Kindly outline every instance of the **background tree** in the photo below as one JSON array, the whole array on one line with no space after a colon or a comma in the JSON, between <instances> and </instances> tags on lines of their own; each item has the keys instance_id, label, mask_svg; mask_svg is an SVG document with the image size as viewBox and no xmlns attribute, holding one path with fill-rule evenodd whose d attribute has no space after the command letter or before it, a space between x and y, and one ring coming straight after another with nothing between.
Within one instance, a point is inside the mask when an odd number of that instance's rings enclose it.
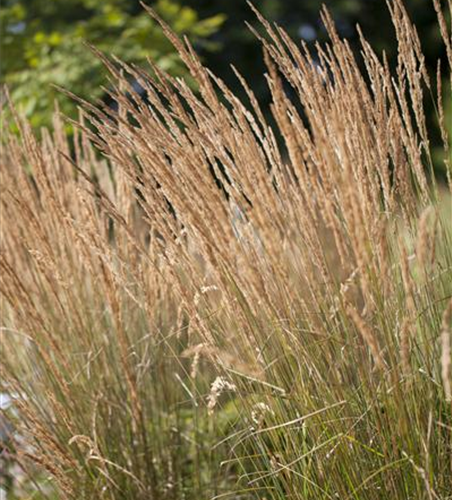
<instances>
[{"instance_id":1,"label":"background tree","mask_svg":"<svg viewBox=\"0 0 452 500\"><path fill-rule=\"evenodd\" d=\"M89 51L83 41L93 44L101 51L114 54L124 61L143 64L149 56L162 67L174 74L183 75L185 71L172 46L137 0L4 0L1 10L1 27L0 38L2 82L9 85L13 99L23 110L36 127L49 124L53 108L53 100L58 99L61 110L71 117L77 112L74 102L53 88L52 83L67 88L77 95L93 100L103 96L101 85L105 85L105 72L100 61ZM167 21L177 33L187 35L197 45L197 49L213 49L217 46L207 39L223 24L224 16L218 13L203 20L192 7L181 5L172 0L159 0L152 4L161 17Z\"/></svg>"}]
</instances>

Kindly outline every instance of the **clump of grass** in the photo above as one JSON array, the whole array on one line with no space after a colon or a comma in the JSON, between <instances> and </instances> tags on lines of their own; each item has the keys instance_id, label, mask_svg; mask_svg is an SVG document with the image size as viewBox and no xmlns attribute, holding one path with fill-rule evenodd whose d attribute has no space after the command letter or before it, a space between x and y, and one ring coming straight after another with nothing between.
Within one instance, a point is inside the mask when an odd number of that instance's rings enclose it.
<instances>
[{"instance_id":1,"label":"clump of grass","mask_svg":"<svg viewBox=\"0 0 452 500\"><path fill-rule=\"evenodd\" d=\"M339 38L326 9L322 14L331 42L317 49L318 65L305 46L298 47L283 30L257 15L267 34L262 39L275 126L271 128L250 89L238 73L250 102L240 102L220 80L203 67L189 43L162 26L198 84L198 92L151 64L152 75L99 54L112 76L111 93L119 111L83 103L74 143L69 145L58 116L52 132L44 131L39 141L19 115L20 138L7 134L1 155L2 195L1 277L4 390L15 394L16 424L24 442L14 448L21 463L35 462L47 471L61 498L162 499L200 498L347 499L443 499L452 498L452 425L450 351L452 292L451 170L450 135L441 110L442 95L435 96L449 182L446 189L436 183L424 110L424 97L440 93L452 83L438 72L436 85L427 73L417 33L399 0L389 2L400 54L394 74L361 35L363 71L347 42ZM451 39L439 2L434 2L448 59L448 78L452 64ZM137 98L129 81L138 81L146 91L147 102Z\"/></svg>"}]
</instances>

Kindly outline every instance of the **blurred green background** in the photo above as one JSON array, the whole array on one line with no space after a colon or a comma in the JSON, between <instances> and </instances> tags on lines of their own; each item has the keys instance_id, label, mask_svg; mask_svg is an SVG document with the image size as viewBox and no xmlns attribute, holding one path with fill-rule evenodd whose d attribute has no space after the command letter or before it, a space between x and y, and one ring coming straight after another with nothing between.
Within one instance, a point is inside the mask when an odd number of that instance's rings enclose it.
<instances>
[{"instance_id":1,"label":"blurred green background","mask_svg":"<svg viewBox=\"0 0 452 500\"><path fill-rule=\"evenodd\" d=\"M50 123L54 99L58 100L61 111L72 117L77 113L74 102L54 89L51 84L62 86L83 97L92 100L103 97L102 85L106 85L106 72L98 61L82 42L88 41L106 53L112 53L126 61L146 65L146 57L151 57L163 68L174 74L183 75L185 71L173 49L153 20L147 15L138 0L3 0L1 6L1 31L0 35L1 79L10 89L13 99L26 114L36 128ZM245 20L257 26L255 17L245 0L146 0L179 34L187 34L206 64L240 95L242 91L230 68L231 62L242 72L264 104L268 99L268 93L263 75L264 69L260 45L245 25ZM294 38L303 39L309 44L325 40L325 32L320 21L319 11L323 2L329 7L337 24L339 32L357 48L356 22L361 25L366 35L378 52L385 50L393 61L396 49L393 30L385 0L255 0L254 4L268 19L282 25ZM405 0L406 6L419 31L430 71L435 74L437 58L446 60L431 0ZM431 107L431 121L435 113Z\"/></svg>"}]
</instances>

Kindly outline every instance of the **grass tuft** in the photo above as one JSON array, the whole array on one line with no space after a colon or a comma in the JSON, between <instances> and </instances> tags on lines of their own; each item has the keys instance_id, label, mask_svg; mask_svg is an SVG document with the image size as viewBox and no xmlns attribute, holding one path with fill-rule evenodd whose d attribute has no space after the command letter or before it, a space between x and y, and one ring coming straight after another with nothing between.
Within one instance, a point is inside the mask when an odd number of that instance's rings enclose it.
<instances>
[{"instance_id":1,"label":"grass tuft","mask_svg":"<svg viewBox=\"0 0 452 500\"><path fill-rule=\"evenodd\" d=\"M452 499L451 316L452 312L451 137L442 110L442 92L452 92L450 31L438 0L434 2L448 59L447 74L443 77L439 64L436 84L426 72L419 38L400 0L389 1L399 52L395 70L372 50L362 34L360 60L339 36L326 9L321 13L331 41L317 48L316 58L257 13L266 35L257 35L263 45L274 125L269 124L252 91L238 73L250 102L241 102L222 81L204 67L187 40L181 40L159 20L197 84L197 91L151 63L151 73L99 54L111 76L110 93L119 110L80 101L80 116L73 139L66 138L62 118L56 112L53 127L37 137L23 118L14 114L20 136L5 133L0 157L2 218L0 247L2 330L2 390L14 400L6 415L17 431L7 444L7 453L26 473L34 498L171 500L211 498L260 499L431 500ZM427 97L436 101L449 185L436 181L424 106ZM146 102L135 94L133 81L146 90Z\"/></svg>"}]
</instances>

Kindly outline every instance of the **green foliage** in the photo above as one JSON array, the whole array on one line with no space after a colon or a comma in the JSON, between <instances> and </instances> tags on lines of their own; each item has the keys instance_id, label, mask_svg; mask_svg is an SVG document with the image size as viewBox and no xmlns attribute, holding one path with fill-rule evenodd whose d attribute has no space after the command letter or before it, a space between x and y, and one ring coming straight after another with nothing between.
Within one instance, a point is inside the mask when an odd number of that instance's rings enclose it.
<instances>
[{"instance_id":1,"label":"green foliage","mask_svg":"<svg viewBox=\"0 0 452 500\"><path fill-rule=\"evenodd\" d=\"M92 44L102 51L114 55L127 62L141 64L150 56L164 69L175 75L183 75L185 71L173 48L156 24L140 5L138 1L112 0L55 0L51 2L40 0L7 0L1 11L1 25L2 81L10 87L13 101L17 103L35 127L49 125L54 99L58 101L60 108L64 114L74 117L76 110L74 102L60 93L52 85L68 88L80 97L94 99L102 97L103 93L101 86L106 84L105 73L99 60L94 56L83 42ZM184 7L172 0L158 0L153 6L160 16L169 23L179 35L186 35L199 46L212 50L216 45L206 39L216 31L225 19L223 15L215 15L201 20L196 11L189 7Z\"/></svg>"}]
</instances>

